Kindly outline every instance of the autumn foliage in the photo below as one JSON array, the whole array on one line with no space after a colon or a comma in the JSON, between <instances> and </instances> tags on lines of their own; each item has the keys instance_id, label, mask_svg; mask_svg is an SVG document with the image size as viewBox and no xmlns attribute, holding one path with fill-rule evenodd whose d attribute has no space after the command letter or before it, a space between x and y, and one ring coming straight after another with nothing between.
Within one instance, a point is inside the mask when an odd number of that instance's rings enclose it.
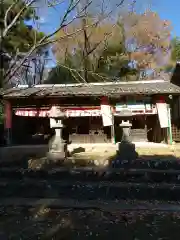
<instances>
[{"instance_id":1,"label":"autumn foliage","mask_svg":"<svg viewBox=\"0 0 180 240\"><path fill-rule=\"evenodd\" d=\"M149 11L142 14L131 13L123 16L123 22L126 30L126 34L127 44L131 52L131 59L137 61L138 68L142 69L149 68L155 68L160 65L162 60L168 55L170 48L171 39L170 39L172 27L169 21L163 20L160 18L158 14L154 12Z\"/></svg>"},{"instance_id":2,"label":"autumn foliage","mask_svg":"<svg viewBox=\"0 0 180 240\"><path fill-rule=\"evenodd\" d=\"M145 13L139 14L134 12L130 13L122 13L115 21L105 20L97 23L97 18L91 16L84 19L85 23L81 20L76 22L76 23L67 27L56 34L55 39L59 39L74 32L77 32L67 39L67 38L63 41L57 41L54 45L53 50L58 62L63 63L71 62L71 67L74 68L89 72L92 71L97 73L101 76L119 77L123 77L131 72L129 68L129 63L135 63L136 72L145 71L148 69L157 69L169 60L170 54L171 38L170 40L172 26L169 21L163 20L160 17L157 13L150 11L146 11ZM83 31L80 30L84 27Z\"/></svg>"}]
</instances>

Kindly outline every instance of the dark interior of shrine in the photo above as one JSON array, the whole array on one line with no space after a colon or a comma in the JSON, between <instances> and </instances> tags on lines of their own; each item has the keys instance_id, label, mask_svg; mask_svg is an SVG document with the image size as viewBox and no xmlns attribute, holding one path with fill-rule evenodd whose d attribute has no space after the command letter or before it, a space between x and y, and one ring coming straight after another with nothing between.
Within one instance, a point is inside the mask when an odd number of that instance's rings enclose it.
<instances>
[{"instance_id":1,"label":"dark interior of shrine","mask_svg":"<svg viewBox=\"0 0 180 240\"><path fill-rule=\"evenodd\" d=\"M68 140L77 143L103 143L111 141L111 127L103 127L102 121L102 117L73 117L63 120L64 126L62 134L64 140ZM49 140L54 134L54 129L50 128L50 123L49 118L43 117L42 118L38 117L31 117L13 116L13 127L12 134L13 138L12 140L14 144L47 144Z\"/></svg>"}]
</instances>

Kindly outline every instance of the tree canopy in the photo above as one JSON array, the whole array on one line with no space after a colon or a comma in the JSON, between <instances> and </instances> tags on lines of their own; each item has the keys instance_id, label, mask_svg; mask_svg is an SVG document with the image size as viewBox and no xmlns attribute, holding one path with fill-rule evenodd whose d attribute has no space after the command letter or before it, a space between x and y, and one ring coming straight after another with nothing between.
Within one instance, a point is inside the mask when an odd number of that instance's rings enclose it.
<instances>
[{"instance_id":1,"label":"tree canopy","mask_svg":"<svg viewBox=\"0 0 180 240\"><path fill-rule=\"evenodd\" d=\"M171 54L171 60L175 62L178 61L180 61L180 38L175 37L175 38L172 39L171 44L172 49Z\"/></svg>"},{"instance_id":2,"label":"tree canopy","mask_svg":"<svg viewBox=\"0 0 180 240\"><path fill-rule=\"evenodd\" d=\"M67 41L61 42L57 42L54 46L53 50L57 60L57 67L53 69L50 75L49 81L58 83L56 79L59 72L68 73L69 82L85 82L108 81L112 81L113 78L117 78L122 77L129 75L136 75L138 71L136 71L129 66L129 55L126 50L125 41L125 37L123 25L120 21L116 22L116 23L104 21L97 25L93 25L94 18L92 16L85 19L87 25L91 25L93 26L85 30L77 35L75 35ZM72 26L68 28L64 31L58 32L56 36L57 39L65 34L70 33L75 30L73 28L79 29L84 26L81 20L77 25ZM68 82L67 78L63 79L59 77L59 81ZM63 71L62 68L66 68Z\"/></svg>"},{"instance_id":3,"label":"tree canopy","mask_svg":"<svg viewBox=\"0 0 180 240\"><path fill-rule=\"evenodd\" d=\"M1 58L5 59L3 66L1 64L1 70L8 68L9 58L14 60L16 66L6 72L7 80L11 79L17 71L28 60L30 62L37 52L49 44L53 43L53 51L57 61L57 66L50 72L48 81L53 82L62 82L62 78L64 82L86 82L119 80L134 79L138 79L141 72L146 72L150 69L158 69L160 65L164 65L170 55L171 45L170 37L171 33L171 25L168 21L161 19L157 13L151 11L147 11L142 14L133 11L129 12L123 7L119 13L119 16L111 11L109 5L113 6L117 9L126 2L122 0L115 0L108 3L108 7L105 6L107 1L100 0L96 1L91 1L67 0L67 8L64 14L60 18L60 26L47 36L33 28L33 26L27 24L28 20L32 20L37 19L35 8L27 4L42 2L37 0L27 0L29 1L19 0L15 1L11 0L5 0L3 4L2 10L0 14L0 25L3 37L0 38L2 48L1 53L7 53L7 55L1 54ZM56 5L59 1L49 0L47 3L48 7ZM18 58L16 58L17 52L26 54L18 54ZM174 43L173 50L178 45ZM175 54L172 51L172 59ZM15 23L11 25L15 18ZM43 1L43 5L46 1Z\"/></svg>"},{"instance_id":4,"label":"tree canopy","mask_svg":"<svg viewBox=\"0 0 180 240\"><path fill-rule=\"evenodd\" d=\"M136 60L138 69L154 69L159 68L159 66L164 64L167 60L168 53L170 52L170 43L171 45L170 39L171 31L172 27L169 21L161 19L159 15L155 12L151 11L146 11L145 13L141 14L134 13L126 14L122 17L125 28L127 42L127 46L131 54L131 59Z\"/></svg>"},{"instance_id":5,"label":"tree canopy","mask_svg":"<svg viewBox=\"0 0 180 240\"><path fill-rule=\"evenodd\" d=\"M2 32L11 24L18 14L22 11L17 20L15 24L11 27L6 35L1 37L1 48L0 52L1 62L0 68L1 74L0 78L1 82L1 85L4 79L5 72L9 69L10 62L14 61L18 61L22 57L24 53L28 52L30 48L34 45L36 41L40 40L44 35L44 34L33 27L32 24L27 23L31 21L38 18L34 9L30 7L25 6L26 2L22 0L15 1L11 0L5 0L7 1L2 1L1 5L0 18L0 28ZM21 10L25 8L24 12Z\"/></svg>"},{"instance_id":6,"label":"tree canopy","mask_svg":"<svg viewBox=\"0 0 180 240\"><path fill-rule=\"evenodd\" d=\"M37 19L36 13L35 12L32 8L28 7L19 17L17 22L16 23L10 30L6 36L2 38L1 45L1 49L5 52L9 53L11 55L15 55L17 51L22 52L26 52L30 49L28 48L33 45L35 40L37 41L43 37L45 35L41 32L39 32L30 25L29 26L26 22L33 19ZM7 1L2 1L1 5L0 18L0 28L2 32L5 27L6 23L7 25L11 23L15 16L19 13L26 3L22 0L17 1L16 5L10 9L10 6L16 1L10 0L5 0ZM5 20L6 18L6 22L5 24Z\"/></svg>"},{"instance_id":7,"label":"tree canopy","mask_svg":"<svg viewBox=\"0 0 180 240\"><path fill-rule=\"evenodd\" d=\"M92 15L84 18L72 25L63 29L56 34L55 39L58 39L66 34L70 34L76 29L83 28L84 22L91 27L73 36L67 40L55 43L53 48L57 63L57 68L53 69L51 75L51 79L52 81L54 72L57 78L58 72L68 72L69 69L68 77L70 82L79 81L91 82L92 81L110 81L114 79L126 80L129 79L138 79L140 75L139 73L142 72L146 73L149 69L154 70L158 70L168 59L171 43L170 39L171 31L171 25L168 21L161 19L157 13L150 11L146 11L144 14L122 12L116 21L106 20L94 25L93 24L96 18ZM61 69L65 66L65 70ZM59 77L59 81L63 80Z\"/></svg>"},{"instance_id":8,"label":"tree canopy","mask_svg":"<svg viewBox=\"0 0 180 240\"><path fill-rule=\"evenodd\" d=\"M163 68L164 71L170 73L172 73L174 69L175 65L176 67L176 62L180 61L180 38L176 37L174 37L171 41L171 48L170 57L169 59Z\"/></svg>"}]
</instances>

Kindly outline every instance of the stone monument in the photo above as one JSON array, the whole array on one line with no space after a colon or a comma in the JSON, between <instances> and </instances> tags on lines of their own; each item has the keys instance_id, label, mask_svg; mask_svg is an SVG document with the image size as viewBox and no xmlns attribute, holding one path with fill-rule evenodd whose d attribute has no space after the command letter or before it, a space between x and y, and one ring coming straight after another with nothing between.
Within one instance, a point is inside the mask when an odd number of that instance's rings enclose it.
<instances>
[{"instance_id":1,"label":"stone monument","mask_svg":"<svg viewBox=\"0 0 180 240\"><path fill-rule=\"evenodd\" d=\"M63 139L62 134L62 130L64 126L63 123L63 119L66 117L65 112L64 112L57 106L53 106L50 111L50 124L51 128L54 128L55 132L55 134L49 143L49 151L47 155L48 160L55 162L62 162L66 159L67 155L67 144Z\"/></svg>"}]
</instances>

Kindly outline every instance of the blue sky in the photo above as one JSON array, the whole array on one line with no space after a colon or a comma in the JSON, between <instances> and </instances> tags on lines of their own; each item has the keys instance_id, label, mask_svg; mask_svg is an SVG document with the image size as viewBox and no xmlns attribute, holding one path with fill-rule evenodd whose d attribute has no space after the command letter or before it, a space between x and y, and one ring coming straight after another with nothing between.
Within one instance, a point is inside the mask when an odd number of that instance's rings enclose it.
<instances>
[{"instance_id":1,"label":"blue sky","mask_svg":"<svg viewBox=\"0 0 180 240\"><path fill-rule=\"evenodd\" d=\"M157 0L158 4L158 5L154 7L155 11L157 8L157 11L160 15L162 19L166 19L170 21L171 22L173 27L172 34L172 35L179 36L180 36L180 10L180 0Z\"/></svg>"},{"instance_id":2,"label":"blue sky","mask_svg":"<svg viewBox=\"0 0 180 240\"><path fill-rule=\"evenodd\" d=\"M60 4L60 5L53 8L51 8L47 9L46 6L43 10L43 8L39 9L38 15L41 16L40 23L40 27L41 31L42 31L48 34L49 33L51 33L57 29L60 24L61 18L61 16L63 16L67 7L66 1L63 2L65 3Z\"/></svg>"}]
</instances>

